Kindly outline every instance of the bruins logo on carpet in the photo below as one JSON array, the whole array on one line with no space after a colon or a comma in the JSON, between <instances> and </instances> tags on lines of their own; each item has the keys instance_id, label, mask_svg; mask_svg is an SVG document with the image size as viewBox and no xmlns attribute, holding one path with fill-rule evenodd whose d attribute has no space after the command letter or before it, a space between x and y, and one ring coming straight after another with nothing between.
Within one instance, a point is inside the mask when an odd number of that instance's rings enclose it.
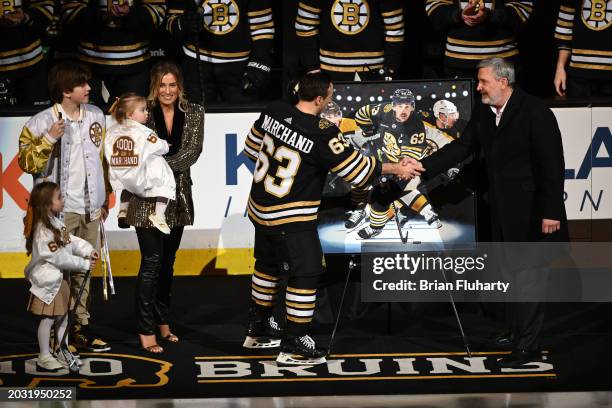
<instances>
[{"instance_id":1,"label":"bruins logo on carpet","mask_svg":"<svg viewBox=\"0 0 612 408\"><path fill-rule=\"evenodd\" d=\"M129 354L81 353L82 366L76 374L69 373L67 369L62 369L55 372L38 371L36 363L38 354L23 354L0 356L0 384L5 387L15 387L74 386L84 389L110 389L128 387L160 387L169 383L168 373L174 364L163 360Z\"/></svg>"},{"instance_id":2,"label":"bruins logo on carpet","mask_svg":"<svg viewBox=\"0 0 612 408\"><path fill-rule=\"evenodd\" d=\"M544 361L528 363L519 369L500 369L496 361L511 352L495 352L474 352L470 358L463 352L401 353L375 354L338 354L329 356L325 364L313 366L285 366L276 364L276 355L248 356L228 356L220 360L218 356L195 357L195 362L199 369L198 383L202 384L248 382L278 382L287 379L294 381L386 381L390 380L459 379L505 378L512 379L539 378L557 378L554 365L548 361L548 353L544 352Z\"/></svg>"}]
</instances>

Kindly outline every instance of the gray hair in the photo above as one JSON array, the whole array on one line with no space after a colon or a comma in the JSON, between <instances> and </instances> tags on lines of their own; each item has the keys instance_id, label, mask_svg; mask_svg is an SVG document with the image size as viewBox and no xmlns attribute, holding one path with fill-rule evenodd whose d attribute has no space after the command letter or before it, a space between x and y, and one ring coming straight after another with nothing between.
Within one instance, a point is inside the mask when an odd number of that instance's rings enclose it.
<instances>
[{"instance_id":1,"label":"gray hair","mask_svg":"<svg viewBox=\"0 0 612 408\"><path fill-rule=\"evenodd\" d=\"M509 86L513 87L516 79L514 67L512 63L502 58L496 57L482 60L477 66L478 69L492 67L496 79L499 80L502 78L507 78Z\"/></svg>"}]
</instances>

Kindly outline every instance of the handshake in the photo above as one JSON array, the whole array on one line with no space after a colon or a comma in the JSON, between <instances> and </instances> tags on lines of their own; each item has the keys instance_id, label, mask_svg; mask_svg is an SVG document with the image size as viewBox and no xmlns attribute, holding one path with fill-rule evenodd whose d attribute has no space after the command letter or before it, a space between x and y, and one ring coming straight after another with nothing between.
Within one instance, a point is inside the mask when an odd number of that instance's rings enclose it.
<instances>
[{"instance_id":1,"label":"handshake","mask_svg":"<svg viewBox=\"0 0 612 408\"><path fill-rule=\"evenodd\" d=\"M425 170L421 163L413 158L408 157L404 157L397 163L383 163L383 174L393 174L397 176L403 180L409 180L421 175Z\"/></svg>"}]
</instances>

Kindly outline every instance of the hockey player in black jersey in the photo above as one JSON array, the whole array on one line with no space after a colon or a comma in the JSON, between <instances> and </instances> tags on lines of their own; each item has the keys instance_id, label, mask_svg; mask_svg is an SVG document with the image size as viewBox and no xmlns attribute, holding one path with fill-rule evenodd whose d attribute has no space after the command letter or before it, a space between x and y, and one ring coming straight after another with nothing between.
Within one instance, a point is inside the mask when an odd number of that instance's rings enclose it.
<instances>
[{"instance_id":1,"label":"hockey player in black jersey","mask_svg":"<svg viewBox=\"0 0 612 408\"><path fill-rule=\"evenodd\" d=\"M413 114L415 107L415 99L413 93L408 89L397 89L392 96L392 103L369 105L364 106L357 111L355 119L365 133L373 134L372 138L377 156L381 161L395 163L406 157L417 159L422 158L427 148L425 128L422 121L418 116ZM391 178L387 178L385 182L375 187L369 199L370 213L370 220L369 225L359 231L358 235L365 240L380 234L386 223L392 215L392 203L401 197L396 203L396 207L407 206L415 212L422 215L429 224L437 228L441 226L437 215L433 210L426 196L419 192L416 188L418 182L408 182ZM361 205L349 215L347 225L351 221L356 223L348 227L356 227L366 214L366 205Z\"/></svg>"},{"instance_id":2,"label":"hockey player in black jersey","mask_svg":"<svg viewBox=\"0 0 612 408\"><path fill-rule=\"evenodd\" d=\"M248 214L255 228L255 269L252 279L252 304L244 348L262 348L281 347L277 362L285 364L319 364L324 362L327 351L316 346L308 331L314 312L317 289L322 272L322 250L317 231L317 217L326 175L331 169L350 184L361 187L368 185L382 174L391 174L407 179L418 175L423 170L407 160L396 163L382 163L373 156L365 156L354 150L334 124L318 116L332 97L333 89L329 76L323 73L305 75L298 84L299 101L295 106L282 102L273 103L264 110L249 132L243 153L256 162L248 204ZM287 327L285 336L272 317L272 310L278 294L281 270L288 270L289 274L285 297Z\"/></svg>"}]
</instances>

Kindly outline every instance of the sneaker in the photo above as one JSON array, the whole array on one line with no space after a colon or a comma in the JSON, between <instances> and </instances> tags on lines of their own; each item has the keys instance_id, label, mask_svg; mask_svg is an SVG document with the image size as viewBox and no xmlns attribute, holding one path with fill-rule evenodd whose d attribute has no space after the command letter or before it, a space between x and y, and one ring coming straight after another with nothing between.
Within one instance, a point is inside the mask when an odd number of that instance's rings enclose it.
<instances>
[{"instance_id":1,"label":"sneaker","mask_svg":"<svg viewBox=\"0 0 612 408\"><path fill-rule=\"evenodd\" d=\"M89 326L83 326L75 325L71 336L74 345L77 349L94 352L101 352L110 351L111 349L110 345L101 339L92 334L88 327Z\"/></svg>"},{"instance_id":2,"label":"sneaker","mask_svg":"<svg viewBox=\"0 0 612 408\"><path fill-rule=\"evenodd\" d=\"M149 219L155 227L165 234L170 234L170 229L168 226L164 215L160 216L155 215L154 213L149 216Z\"/></svg>"},{"instance_id":3,"label":"sneaker","mask_svg":"<svg viewBox=\"0 0 612 408\"><path fill-rule=\"evenodd\" d=\"M284 332L272 316L266 319L264 318L257 319L251 318L248 325L247 332L243 347L251 349L268 348L272 348L279 347L281 343L281 340L284 336Z\"/></svg>"},{"instance_id":4,"label":"sneaker","mask_svg":"<svg viewBox=\"0 0 612 408\"><path fill-rule=\"evenodd\" d=\"M381 233L383 229L381 228L373 228L369 225L362 229L358 232L358 236L363 239L369 239L375 237Z\"/></svg>"},{"instance_id":5,"label":"sneaker","mask_svg":"<svg viewBox=\"0 0 612 408\"><path fill-rule=\"evenodd\" d=\"M311 365L322 364L326 362L327 349L317 348L314 340L309 335L305 335L300 337L292 336L288 336L283 339L281 346L281 351L276 359L277 363L292 365Z\"/></svg>"},{"instance_id":6,"label":"sneaker","mask_svg":"<svg viewBox=\"0 0 612 408\"><path fill-rule=\"evenodd\" d=\"M38 371L56 372L64 367L62 365L52 354L47 354L42 356L39 356L37 360L36 365Z\"/></svg>"},{"instance_id":7,"label":"sneaker","mask_svg":"<svg viewBox=\"0 0 612 408\"><path fill-rule=\"evenodd\" d=\"M127 211L125 210L120 210L118 214L118 227L122 229L126 229L130 228L130 226L127 222Z\"/></svg>"},{"instance_id":8,"label":"sneaker","mask_svg":"<svg viewBox=\"0 0 612 408\"><path fill-rule=\"evenodd\" d=\"M76 366L79 367L84 364L81 359L73 355L67 348L63 350L59 350L55 355L56 360L61 364L63 368L69 369L72 362L76 363Z\"/></svg>"},{"instance_id":9,"label":"sneaker","mask_svg":"<svg viewBox=\"0 0 612 408\"><path fill-rule=\"evenodd\" d=\"M440 222L438 214L434 211L430 205L427 205L421 212L421 214L425 219L430 226L437 229L442 227L442 223Z\"/></svg>"},{"instance_id":10,"label":"sneaker","mask_svg":"<svg viewBox=\"0 0 612 408\"><path fill-rule=\"evenodd\" d=\"M365 207L360 207L348 212L347 215L349 215L346 221L345 222L345 227L348 229L352 229L359 225L361 222L366 216L366 212Z\"/></svg>"}]
</instances>

